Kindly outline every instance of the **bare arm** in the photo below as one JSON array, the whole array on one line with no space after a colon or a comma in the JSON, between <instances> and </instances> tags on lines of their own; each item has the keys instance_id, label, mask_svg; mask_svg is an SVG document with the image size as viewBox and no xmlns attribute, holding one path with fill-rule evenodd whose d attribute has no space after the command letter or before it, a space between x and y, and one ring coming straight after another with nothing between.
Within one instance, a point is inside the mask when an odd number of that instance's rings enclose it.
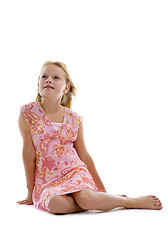
<instances>
[{"instance_id":1,"label":"bare arm","mask_svg":"<svg viewBox=\"0 0 168 240\"><path fill-rule=\"evenodd\" d=\"M106 192L105 186L104 186L103 182L102 182L100 177L97 171L93 160L89 153L88 153L85 159L84 160L85 164L86 164L88 169L92 176L95 182L98 187L99 191Z\"/></svg>"},{"instance_id":2,"label":"bare arm","mask_svg":"<svg viewBox=\"0 0 168 240\"><path fill-rule=\"evenodd\" d=\"M34 147L30 131L27 123L24 116L23 112L21 111L18 119L20 131L23 139L23 145L22 154L25 171L26 178L28 191L28 197L31 201L32 199L32 194L34 186L34 182L35 164L35 147ZM27 204L26 200L24 200L17 203L23 204Z\"/></svg>"},{"instance_id":3,"label":"bare arm","mask_svg":"<svg viewBox=\"0 0 168 240\"><path fill-rule=\"evenodd\" d=\"M82 123L78 130L78 134L77 138L74 143L74 146L78 154L78 155L82 161L86 164L88 169L92 176L99 189L99 191L106 192L106 190L103 184L97 171L93 160L87 150L86 147L84 139L83 127L83 123Z\"/></svg>"}]
</instances>

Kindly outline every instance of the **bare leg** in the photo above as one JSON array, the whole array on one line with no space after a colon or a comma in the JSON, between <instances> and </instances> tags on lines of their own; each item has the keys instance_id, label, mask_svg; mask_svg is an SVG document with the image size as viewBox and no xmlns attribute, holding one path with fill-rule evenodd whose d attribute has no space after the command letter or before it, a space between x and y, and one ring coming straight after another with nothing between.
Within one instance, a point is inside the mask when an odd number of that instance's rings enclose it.
<instances>
[{"instance_id":1,"label":"bare leg","mask_svg":"<svg viewBox=\"0 0 168 240\"><path fill-rule=\"evenodd\" d=\"M49 209L50 209L52 213L64 214L68 213L72 213L85 211L85 210L78 206L73 197L72 196L62 195L63 196L59 196L53 197L50 201L49 205Z\"/></svg>"},{"instance_id":2,"label":"bare leg","mask_svg":"<svg viewBox=\"0 0 168 240\"><path fill-rule=\"evenodd\" d=\"M72 193L72 195L79 206L83 208L83 209L92 210L109 210L113 209L117 207L132 208L136 208L153 209L157 210L162 209L162 205L159 199L155 196L151 195L142 197L134 198L123 197L121 196L110 194L102 192L94 192L91 190L86 189L79 192Z\"/></svg>"}]
</instances>

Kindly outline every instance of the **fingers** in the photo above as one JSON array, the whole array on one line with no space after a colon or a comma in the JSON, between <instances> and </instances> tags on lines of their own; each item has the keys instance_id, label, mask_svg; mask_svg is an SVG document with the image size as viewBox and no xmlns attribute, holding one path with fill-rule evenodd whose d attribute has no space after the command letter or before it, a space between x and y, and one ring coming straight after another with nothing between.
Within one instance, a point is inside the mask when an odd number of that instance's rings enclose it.
<instances>
[{"instance_id":1,"label":"fingers","mask_svg":"<svg viewBox=\"0 0 168 240\"><path fill-rule=\"evenodd\" d=\"M26 199L24 200L16 202L20 204L33 205L33 201L30 199Z\"/></svg>"}]
</instances>

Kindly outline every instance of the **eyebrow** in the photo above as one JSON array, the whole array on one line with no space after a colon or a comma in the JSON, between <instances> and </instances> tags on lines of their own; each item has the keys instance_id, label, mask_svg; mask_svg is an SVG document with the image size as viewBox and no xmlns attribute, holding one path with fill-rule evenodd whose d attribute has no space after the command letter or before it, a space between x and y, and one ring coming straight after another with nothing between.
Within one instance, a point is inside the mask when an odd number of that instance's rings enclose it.
<instances>
[{"instance_id":1,"label":"eyebrow","mask_svg":"<svg viewBox=\"0 0 168 240\"><path fill-rule=\"evenodd\" d=\"M54 75L58 75L56 76L60 77L60 74L59 76L56 72ZM47 76L47 73L43 73L42 75L46 74Z\"/></svg>"}]
</instances>

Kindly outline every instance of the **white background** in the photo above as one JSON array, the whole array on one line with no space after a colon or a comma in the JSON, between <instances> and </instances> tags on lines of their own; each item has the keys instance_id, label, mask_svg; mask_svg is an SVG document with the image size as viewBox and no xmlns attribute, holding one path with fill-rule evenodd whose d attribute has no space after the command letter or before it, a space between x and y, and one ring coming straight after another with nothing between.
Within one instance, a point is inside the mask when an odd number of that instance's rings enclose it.
<instances>
[{"instance_id":1,"label":"white background","mask_svg":"<svg viewBox=\"0 0 168 240\"><path fill-rule=\"evenodd\" d=\"M168 220L168 183L167 170L168 148L168 70L168 5L167 1L159 0L123 1L75 0L67 1L63 0L31 1L4 1L0 3L1 45L0 43L1 89L0 93L1 113L0 123L1 141L1 215L3 220L2 231L3 239L15 238L20 239L87 239L95 238L118 239L167 239L168 235L166 228ZM87 148L95 163L98 172L108 192L115 194L126 194L133 197L141 195L154 194L162 200L163 210L159 211L143 210L118 210L101 213L96 211L60 216L47 213L34 208L34 206L20 206L15 202L26 198L27 193L25 176L22 158L22 141L18 126L19 107L35 100L37 92L37 80L43 63L48 60L64 62L67 66L74 84L78 89L77 96L73 101L72 109L83 116L84 135Z\"/></svg>"}]
</instances>

